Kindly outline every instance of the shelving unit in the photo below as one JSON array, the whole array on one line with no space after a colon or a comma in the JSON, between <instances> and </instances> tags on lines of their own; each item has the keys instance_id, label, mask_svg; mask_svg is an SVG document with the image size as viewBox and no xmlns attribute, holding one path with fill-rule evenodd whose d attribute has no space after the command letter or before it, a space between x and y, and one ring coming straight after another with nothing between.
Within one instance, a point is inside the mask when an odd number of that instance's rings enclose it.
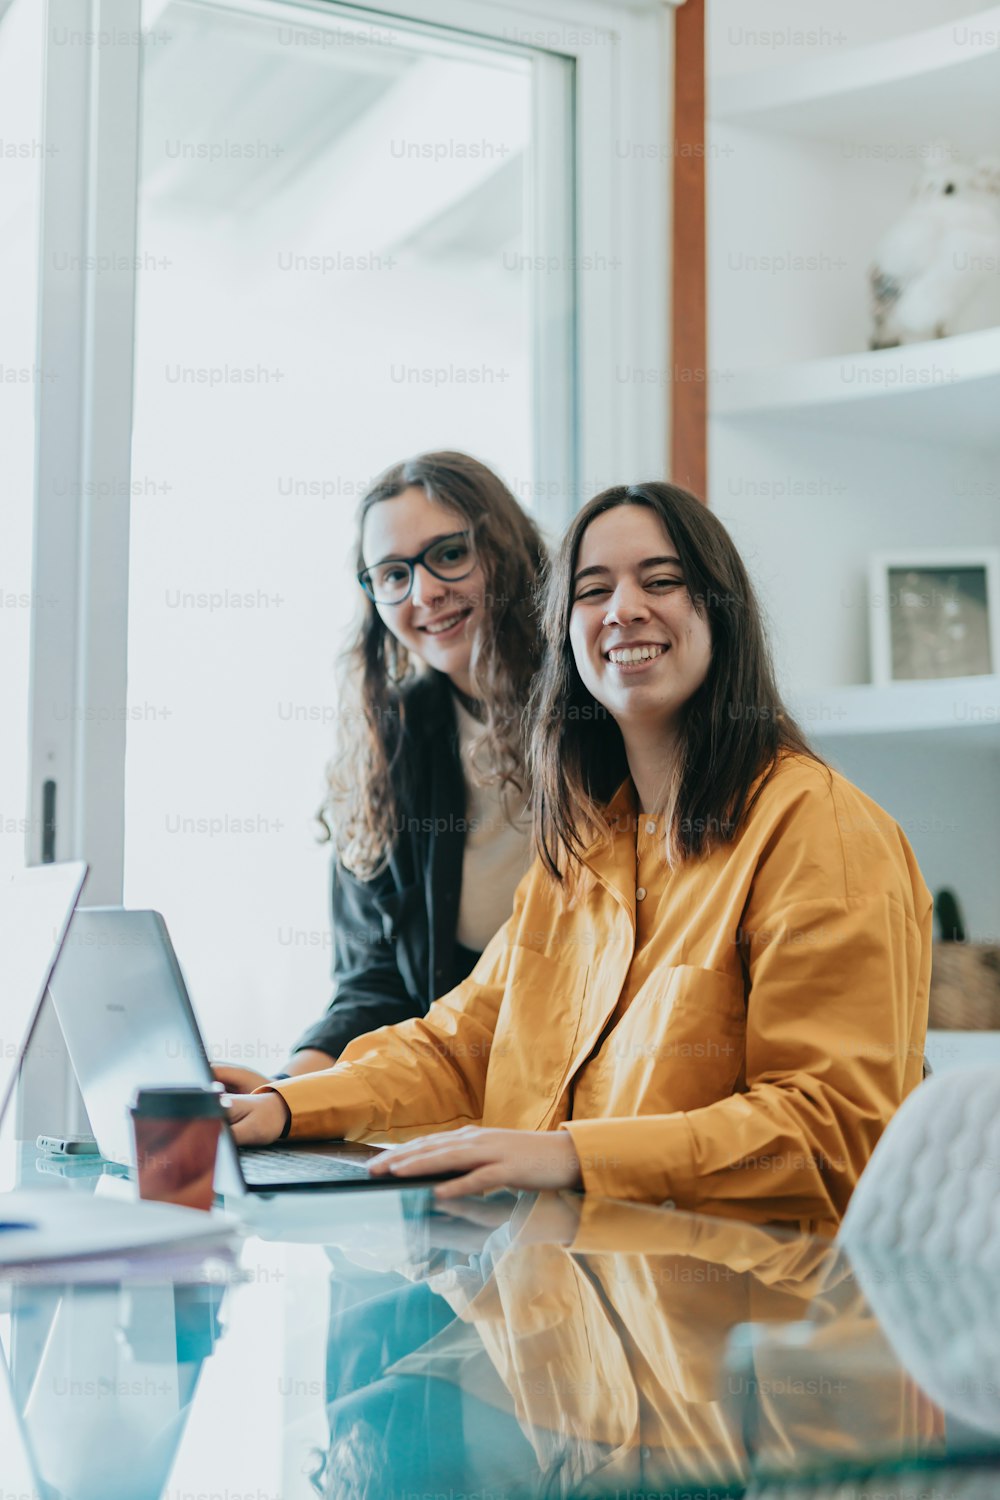
<instances>
[{"instance_id":1,"label":"shelving unit","mask_svg":"<svg viewBox=\"0 0 1000 1500\"><path fill-rule=\"evenodd\" d=\"M765 419L795 417L839 434L865 431L877 437L966 445L988 453L1000 449L1000 327L882 351L804 361L767 369L739 371L720 385L712 413L718 419Z\"/></svg>"},{"instance_id":2,"label":"shelving unit","mask_svg":"<svg viewBox=\"0 0 1000 1500\"><path fill-rule=\"evenodd\" d=\"M776 66L716 81L709 98L713 119L833 141L842 139L847 121L854 136L881 141L913 142L907 124L919 119L922 140L959 139L970 149L986 152L1000 150L1000 4L970 16L847 52L814 58L791 66Z\"/></svg>"},{"instance_id":3,"label":"shelving unit","mask_svg":"<svg viewBox=\"0 0 1000 1500\"><path fill-rule=\"evenodd\" d=\"M882 686L864 684L841 686L797 695L789 706L810 736L818 741L846 742L863 740L884 745L957 748L961 747L1000 750L1000 675L942 681L899 683Z\"/></svg>"},{"instance_id":4,"label":"shelving unit","mask_svg":"<svg viewBox=\"0 0 1000 1500\"><path fill-rule=\"evenodd\" d=\"M918 28L894 39L823 48L782 66L751 66L746 53L727 62L744 70L709 77L709 498L750 563L771 623L778 668L791 709L818 750L901 821L932 890L948 884L959 893L973 934L998 941L1000 917L1000 676L872 686L868 677L867 563L874 551L1000 546L1000 324L898 349L868 352L868 269L877 240L904 209L930 143L945 139L965 158L1000 153L1000 4L958 17L926 0ZM793 11L779 0L763 0L753 22L763 28L785 22L820 37L837 30L821 0L799 0ZM843 32L865 34L863 7L845 0ZM729 39L717 33L710 57L723 55Z\"/></svg>"}]
</instances>

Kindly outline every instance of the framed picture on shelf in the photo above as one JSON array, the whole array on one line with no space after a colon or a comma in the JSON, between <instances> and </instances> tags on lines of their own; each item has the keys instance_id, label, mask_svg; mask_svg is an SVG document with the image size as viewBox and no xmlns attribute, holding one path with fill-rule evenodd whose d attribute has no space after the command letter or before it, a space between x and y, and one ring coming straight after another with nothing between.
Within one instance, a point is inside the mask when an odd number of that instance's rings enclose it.
<instances>
[{"instance_id":1,"label":"framed picture on shelf","mask_svg":"<svg viewBox=\"0 0 1000 1500\"><path fill-rule=\"evenodd\" d=\"M971 548L875 553L870 559L870 584L869 593L872 681L878 685L896 682L974 677L1000 673L1000 550Z\"/></svg>"}]
</instances>

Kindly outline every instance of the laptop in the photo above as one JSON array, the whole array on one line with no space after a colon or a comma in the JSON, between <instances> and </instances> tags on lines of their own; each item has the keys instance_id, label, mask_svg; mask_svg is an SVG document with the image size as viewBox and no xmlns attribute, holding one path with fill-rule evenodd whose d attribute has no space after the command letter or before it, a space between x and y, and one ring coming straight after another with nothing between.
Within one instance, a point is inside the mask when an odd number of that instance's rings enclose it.
<instances>
[{"instance_id":1,"label":"laptop","mask_svg":"<svg viewBox=\"0 0 1000 1500\"><path fill-rule=\"evenodd\" d=\"M209 1085L213 1076L204 1042L165 923L159 913L107 907L77 909L49 988L99 1149L106 1159L131 1168L132 1146L128 1105L137 1086ZM391 1178L368 1176L367 1163L387 1148L346 1141L311 1143L278 1142L269 1147L239 1148L224 1126L217 1159L215 1190L223 1195L268 1194L282 1191L399 1188L405 1184ZM407 1189L440 1179L407 1178Z\"/></svg>"},{"instance_id":2,"label":"laptop","mask_svg":"<svg viewBox=\"0 0 1000 1500\"><path fill-rule=\"evenodd\" d=\"M4 1034L0 1036L0 1119L3 1118L30 1035L33 1031L53 968L66 935L72 914L87 873L87 866L82 861L22 868L0 883L0 1013Z\"/></svg>"},{"instance_id":3,"label":"laptop","mask_svg":"<svg viewBox=\"0 0 1000 1500\"><path fill-rule=\"evenodd\" d=\"M94 1261L112 1254L185 1246L192 1240L215 1247L231 1238L231 1220L167 1205L106 1202L76 1193L46 1190L41 1175L35 1184L0 1193L0 1280L15 1266L19 1275L47 1275L44 1267L72 1259L79 1266L81 1256ZM0 1016L8 1038L0 1038L0 1124L12 1102L14 1085L88 870L83 861L26 868L0 884Z\"/></svg>"}]
</instances>

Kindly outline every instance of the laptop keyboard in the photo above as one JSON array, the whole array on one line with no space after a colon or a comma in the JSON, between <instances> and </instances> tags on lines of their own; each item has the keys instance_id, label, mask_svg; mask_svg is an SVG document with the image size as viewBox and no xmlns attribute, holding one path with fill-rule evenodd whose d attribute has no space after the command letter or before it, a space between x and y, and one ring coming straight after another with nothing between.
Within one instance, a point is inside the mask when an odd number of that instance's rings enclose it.
<instances>
[{"instance_id":1,"label":"laptop keyboard","mask_svg":"<svg viewBox=\"0 0 1000 1500\"><path fill-rule=\"evenodd\" d=\"M269 1149L255 1150L251 1148L239 1150L239 1163L248 1186L279 1182L347 1181L369 1178L366 1166L334 1157Z\"/></svg>"}]
</instances>

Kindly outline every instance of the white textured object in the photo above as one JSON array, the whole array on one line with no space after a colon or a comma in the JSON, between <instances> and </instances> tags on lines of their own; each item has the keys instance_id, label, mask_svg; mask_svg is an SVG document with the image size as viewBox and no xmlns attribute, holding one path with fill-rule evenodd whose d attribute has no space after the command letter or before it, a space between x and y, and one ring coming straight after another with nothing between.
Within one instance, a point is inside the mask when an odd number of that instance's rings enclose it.
<instances>
[{"instance_id":1,"label":"white textured object","mask_svg":"<svg viewBox=\"0 0 1000 1500\"><path fill-rule=\"evenodd\" d=\"M991 158L984 158L973 166L950 159L945 148L939 148L918 180L910 206L879 242L870 275L873 320L872 349L944 337L953 332L955 319L976 292L995 275L1000 261L1000 166Z\"/></svg>"},{"instance_id":2,"label":"white textured object","mask_svg":"<svg viewBox=\"0 0 1000 1500\"><path fill-rule=\"evenodd\" d=\"M908 1097L885 1131L856 1188L839 1236L849 1249L853 1243L917 1255L933 1263L975 1264L1000 1274L1000 1066L965 1068L926 1080Z\"/></svg>"},{"instance_id":3,"label":"white textured object","mask_svg":"<svg viewBox=\"0 0 1000 1500\"><path fill-rule=\"evenodd\" d=\"M903 1369L947 1415L957 1417L970 1432L953 1434L950 1455L982 1449L982 1436L989 1436L988 1450L1000 1454L1000 1274L983 1266L905 1253L901 1255L857 1242L851 1245L849 1255L855 1278ZM998 1494L1000 1490L1000 1475L996 1477Z\"/></svg>"},{"instance_id":4,"label":"white textured object","mask_svg":"<svg viewBox=\"0 0 1000 1500\"><path fill-rule=\"evenodd\" d=\"M956 1417L981 1436L956 1439L955 1451L978 1452L988 1434L990 1450L1000 1435L1000 1160L1000 1066L967 1067L928 1079L911 1094L887 1127L853 1195L839 1236L859 1285L901 1365L944 1412Z\"/></svg>"}]
</instances>

